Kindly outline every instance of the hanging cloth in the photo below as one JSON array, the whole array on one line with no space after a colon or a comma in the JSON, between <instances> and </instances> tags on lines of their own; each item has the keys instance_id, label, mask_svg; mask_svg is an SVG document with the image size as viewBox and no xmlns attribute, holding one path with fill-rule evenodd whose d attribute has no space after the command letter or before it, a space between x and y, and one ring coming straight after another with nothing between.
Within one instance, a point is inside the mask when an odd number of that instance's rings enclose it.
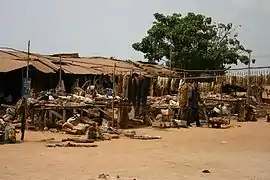
<instances>
[{"instance_id":1,"label":"hanging cloth","mask_svg":"<svg viewBox=\"0 0 270 180\"><path fill-rule=\"evenodd\" d=\"M169 85L168 87L169 83L169 79L165 77L163 77L162 86L162 95L165 95L168 91L168 89Z\"/></svg>"},{"instance_id":2,"label":"hanging cloth","mask_svg":"<svg viewBox=\"0 0 270 180\"><path fill-rule=\"evenodd\" d=\"M171 93L174 89L174 78L171 79L170 88Z\"/></svg>"},{"instance_id":3,"label":"hanging cloth","mask_svg":"<svg viewBox=\"0 0 270 180\"><path fill-rule=\"evenodd\" d=\"M166 89L167 93L167 94L171 94L172 90L171 89L172 79L170 78L168 78L167 83L167 91Z\"/></svg>"},{"instance_id":4,"label":"hanging cloth","mask_svg":"<svg viewBox=\"0 0 270 180\"><path fill-rule=\"evenodd\" d=\"M137 95L137 90L138 90L137 86L137 82L136 77L133 77L132 80L131 91L131 95L130 93L131 97L131 101L134 106L136 105Z\"/></svg>"},{"instance_id":5,"label":"hanging cloth","mask_svg":"<svg viewBox=\"0 0 270 180\"><path fill-rule=\"evenodd\" d=\"M162 85L162 77L159 77L158 75L157 82L157 88L160 89L161 89Z\"/></svg>"},{"instance_id":6,"label":"hanging cloth","mask_svg":"<svg viewBox=\"0 0 270 180\"><path fill-rule=\"evenodd\" d=\"M132 88L132 76L129 76L127 80L128 80L128 90L127 91L129 103L133 102L132 101L132 92L133 94L132 90L133 86Z\"/></svg>"},{"instance_id":7,"label":"hanging cloth","mask_svg":"<svg viewBox=\"0 0 270 180\"><path fill-rule=\"evenodd\" d=\"M136 103L139 107L141 103L141 96L142 82L142 77L140 76L141 77L136 77L137 90L136 95Z\"/></svg>"},{"instance_id":8,"label":"hanging cloth","mask_svg":"<svg viewBox=\"0 0 270 180\"><path fill-rule=\"evenodd\" d=\"M160 94L160 92L157 86L157 79L152 79L153 83L152 81L153 86L151 94L152 92L153 96L159 96Z\"/></svg>"},{"instance_id":9,"label":"hanging cloth","mask_svg":"<svg viewBox=\"0 0 270 180\"><path fill-rule=\"evenodd\" d=\"M174 86L174 92L178 92L178 88L180 80L181 79L175 79Z\"/></svg>"},{"instance_id":10,"label":"hanging cloth","mask_svg":"<svg viewBox=\"0 0 270 180\"><path fill-rule=\"evenodd\" d=\"M149 90L150 79L145 77L142 81L141 92L141 101L142 105L146 105L147 103L147 98Z\"/></svg>"},{"instance_id":11,"label":"hanging cloth","mask_svg":"<svg viewBox=\"0 0 270 180\"><path fill-rule=\"evenodd\" d=\"M123 80L122 90L123 96L124 99L128 99L128 86L129 88L128 84L129 80L129 76L128 75L124 75Z\"/></svg>"},{"instance_id":12,"label":"hanging cloth","mask_svg":"<svg viewBox=\"0 0 270 180\"><path fill-rule=\"evenodd\" d=\"M154 95L153 88L154 90L154 80L151 78L149 78L149 95L153 97Z\"/></svg>"},{"instance_id":13,"label":"hanging cloth","mask_svg":"<svg viewBox=\"0 0 270 180\"><path fill-rule=\"evenodd\" d=\"M117 88L116 92L120 97L123 92L123 76L121 75L118 76Z\"/></svg>"}]
</instances>

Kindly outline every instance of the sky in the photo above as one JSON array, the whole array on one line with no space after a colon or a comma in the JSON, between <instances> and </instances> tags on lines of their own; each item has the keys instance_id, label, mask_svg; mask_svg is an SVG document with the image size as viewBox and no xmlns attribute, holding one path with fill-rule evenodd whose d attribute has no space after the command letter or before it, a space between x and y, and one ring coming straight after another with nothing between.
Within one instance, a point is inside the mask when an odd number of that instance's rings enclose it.
<instances>
[{"instance_id":1,"label":"sky","mask_svg":"<svg viewBox=\"0 0 270 180\"><path fill-rule=\"evenodd\" d=\"M170 14L175 12L185 14L189 12L202 13L207 16L211 16L215 22L230 23L243 26L238 31L241 41L245 47L252 50L252 57L256 59L256 66L265 65L269 65L270 54L269 50L270 44L270 1L264 0L178 0L75 0L48 0L44 1L32 0L25 0L21 1L11 0L2 0L0 7L1 26L0 31L0 47L10 47L22 50L27 50L27 41L31 39L31 52L46 54L74 52L78 52L82 56L99 56L114 57L125 60L144 60L143 54L137 52L131 47L132 43L139 41L146 35L146 31L150 28L154 20L152 15L157 12Z\"/></svg>"}]
</instances>

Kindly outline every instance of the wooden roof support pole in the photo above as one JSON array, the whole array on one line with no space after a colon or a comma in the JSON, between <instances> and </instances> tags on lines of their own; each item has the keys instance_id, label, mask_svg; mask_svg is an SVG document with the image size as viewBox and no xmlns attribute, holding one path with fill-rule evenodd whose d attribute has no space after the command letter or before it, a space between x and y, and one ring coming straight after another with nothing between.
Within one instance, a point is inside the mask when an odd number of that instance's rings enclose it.
<instances>
[{"instance_id":1,"label":"wooden roof support pole","mask_svg":"<svg viewBox=\"0 0 270 180\"><path fill-rule=\"evenodd\" d=\"M115 85L115 75L116 67L116 63L114 64L113 73L113 94L112 109L112 114L113 112L112 119L112 127L114 125L115 117L114 118L115 110L114 112L115 104L114 105L115 97L115 88L116 90Z\"/></svg>"}]
</instances>

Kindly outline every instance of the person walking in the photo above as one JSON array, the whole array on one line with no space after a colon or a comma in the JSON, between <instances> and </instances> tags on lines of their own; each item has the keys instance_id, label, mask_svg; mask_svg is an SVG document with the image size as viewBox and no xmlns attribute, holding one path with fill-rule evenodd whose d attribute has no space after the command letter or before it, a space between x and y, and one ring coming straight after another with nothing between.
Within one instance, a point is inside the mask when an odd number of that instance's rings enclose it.
<instances>
[{"instance_id":1,"label":"person walking","mask_svg":"<svg viewBox=\"0 0 270 180\"><path fill-rule=\"evenodd\" d=\"M199 114L198 108L199 108L200 95L198 91L198 88L197 83L193 82L188 92L187 109L187 126L191 126L191 123L196 122L196 126L199 127L200 127Z\"/></svg>"}]
</instances>

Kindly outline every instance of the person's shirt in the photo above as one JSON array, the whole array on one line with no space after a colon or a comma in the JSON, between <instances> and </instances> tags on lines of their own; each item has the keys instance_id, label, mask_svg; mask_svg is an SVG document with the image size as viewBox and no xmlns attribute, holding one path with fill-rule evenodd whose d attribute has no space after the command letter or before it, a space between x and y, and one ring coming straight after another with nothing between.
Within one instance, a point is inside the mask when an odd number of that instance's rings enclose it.
<instances>
[{"instance_id":1,"label":"person's shirt","mask_svg":"<svg viewBox=\"0 0 270 180\"><path fill-rule=\"evenodd\" d=\"M188 92L188 106L192 108L198 108L198 102L200 98L199 95L198 90L194 88L190 88Z\"/></svg>"}]
</instances>

